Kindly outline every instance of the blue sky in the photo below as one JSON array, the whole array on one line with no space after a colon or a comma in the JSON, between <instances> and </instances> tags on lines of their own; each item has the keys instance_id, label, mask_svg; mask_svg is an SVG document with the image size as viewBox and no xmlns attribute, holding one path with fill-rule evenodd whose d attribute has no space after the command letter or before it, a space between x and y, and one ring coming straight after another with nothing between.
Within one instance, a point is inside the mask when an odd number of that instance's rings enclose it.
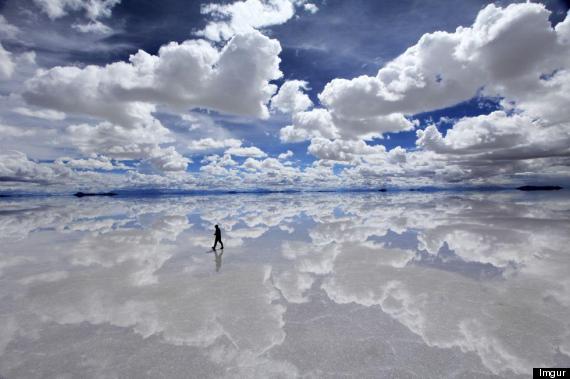
<instances>
[{"instance_id":1,"label":"blue sky","mask_svg":"<svg viewBox=\"0 0 570 379\"><path fill-rule=\"evenodd\" d=\"M445 1L368 1L249 0L236 2L93 0L0 0L0 95L0 150L4 163L0 167L0 191L58 191L71 189L129 188L225 189L232 188L324 188L511 185L530 182L569 183L570 119L561 109L568 105L570 32L565 1L523 2L466 0L452 7Z\"/></svg>"}]
</instances>

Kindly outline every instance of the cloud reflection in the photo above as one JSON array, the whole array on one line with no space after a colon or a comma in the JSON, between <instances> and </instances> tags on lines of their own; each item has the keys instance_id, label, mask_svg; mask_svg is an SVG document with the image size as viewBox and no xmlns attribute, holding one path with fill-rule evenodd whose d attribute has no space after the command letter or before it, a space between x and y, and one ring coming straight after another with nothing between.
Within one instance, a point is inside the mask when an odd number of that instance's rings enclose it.
<instances>
[{"instance_id":1,"label":"cloud reflection","mask_svg":"<svg viewBox=\"0 0 570 379\"><path fill-rule=\"evenodd\" d=\"M156 354L168 350L172 354L161 358L182 370L169 376L183 376L186 363L203 367L202 376L258 377L311 375L321 376L341 363L323 357L341 354L348 345L361 352L342 364L345 373L379 375L392 368L449 376L460 369L467 375L527 375L532 367L562 365L570 363L570 327L567 316L570 306L570 198L562 194L541 198L512 193L404 194L325 194L149 198L145 199L45 199L3 200L0 216L0 281L0 314L4 325L0 337L0 375L34 377L48 369L46 361L35 360L22 346L61 362L68 350L48 348L62 338L72 343L88 338L90 345L108 349L103 376L124 376L129 368L121 362L144 357L138 346ZM57 372L90 377L102 375L103 363L91 362L88 370L79 356L75 362L62 363ZM214 271L212 254L206 254L213 241L213 224L221 224L225 245L222 270ZM313 350L313 361L296 353L309 347ZM179 351L194 357L189 361L173 359ZM416 352L413 361L400 362L406 352ZM311 325L311 340L298 333ZM365 352L378 351L372 366ZM119 348L119 340L133 341Z\"/></svg>"}]
</instances>

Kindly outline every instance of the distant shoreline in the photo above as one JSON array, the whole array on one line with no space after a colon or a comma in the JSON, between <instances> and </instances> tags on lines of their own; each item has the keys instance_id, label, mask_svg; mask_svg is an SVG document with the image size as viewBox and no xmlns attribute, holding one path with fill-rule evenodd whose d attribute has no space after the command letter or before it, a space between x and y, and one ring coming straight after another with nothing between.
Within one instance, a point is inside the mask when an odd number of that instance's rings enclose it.
<instances>
[{"instance_id":1,"label":"distant shoreline","mask_svg":"<svg viewBox=\"0 0 570 379\"><path fill-rule=\"evenodd\" d=\"M281 194L291 194L306 193L310 194L319 193L376 193L380 194L401 193L426 193L449 192L486 192L519 191L524 192L529 191L536 192L547 191L545 192L563 190L565 187L557 186L522 186L518 187L471 187L449 188L430 187L408 188L385 188L367 189L363 188L351 189L338 189L282 190L268 190L264 189L252 190L145 190L141 191L125 190L117 190L101 192L38 193L0 193L0 198L43 197L74 197L78 198L89 197L111 197L115 198L138 197L190 196L238 195L258 195Z\"/></svg>"}]
</instances>

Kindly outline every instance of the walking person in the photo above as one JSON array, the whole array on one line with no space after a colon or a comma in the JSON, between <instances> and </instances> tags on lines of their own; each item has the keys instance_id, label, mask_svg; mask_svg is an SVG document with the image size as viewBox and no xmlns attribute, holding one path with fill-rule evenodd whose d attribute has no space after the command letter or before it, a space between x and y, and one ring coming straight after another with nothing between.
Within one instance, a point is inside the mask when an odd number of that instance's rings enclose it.
<instances>
[{"instance_id":1,"label":"walking person","mask_svg":"<svg viewBox=\"0 0 570 379\"><path fill-rule=\"evenodd\" d=\"M211 247L215 250L218 243L219 242L221 246L221 249L224 249L223 243L221 239L221 231L218 225L216 223L215 228L215 233L214 231L215 238L215 242L213 247Z\"/></svg>"}]
</instances>

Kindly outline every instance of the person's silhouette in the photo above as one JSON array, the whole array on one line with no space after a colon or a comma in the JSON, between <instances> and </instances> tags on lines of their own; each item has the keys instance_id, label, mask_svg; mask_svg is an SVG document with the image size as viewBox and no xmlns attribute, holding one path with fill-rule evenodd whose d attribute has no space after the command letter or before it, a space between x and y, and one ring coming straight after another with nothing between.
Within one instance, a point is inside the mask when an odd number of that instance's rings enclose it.
<instances>
[{"instance_id":1,"label":"person's silhouette","mask_svg":"<svg viewBox=\"0 0 570 379\"><path fill-rule=\"evenodd\" d=\"M215 242L213 247L212 247L215 251L218 241L221 245L221 249L223 249L224 248L223 243L221 239L221 231L218 225L216 223L215 228L215 234L214 232L215 238Z\"/></svg>"}]
</instances>

